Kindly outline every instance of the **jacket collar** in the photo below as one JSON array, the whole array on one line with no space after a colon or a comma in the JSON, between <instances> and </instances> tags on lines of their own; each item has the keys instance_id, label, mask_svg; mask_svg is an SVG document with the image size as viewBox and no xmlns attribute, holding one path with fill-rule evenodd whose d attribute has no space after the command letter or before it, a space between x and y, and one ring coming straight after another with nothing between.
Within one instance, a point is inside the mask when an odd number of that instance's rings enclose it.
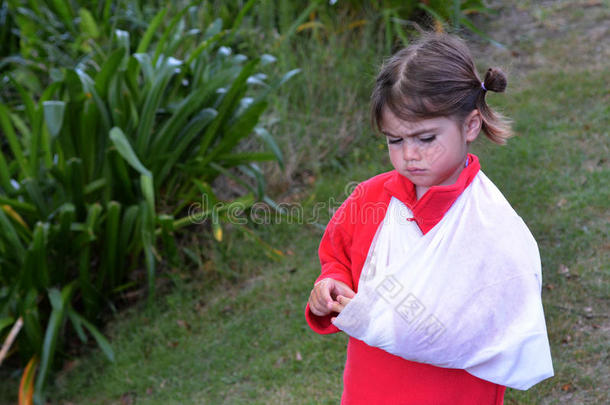
<instances>
[{"instance_id":1,"label":"jacket collar","mask_svg":"<svg viewBox=\"0 0 610 405\"><path fill-rule=\"evenodd\" d=\"M468 165L463 169L455 183L450 185L436 186L430 187L424 195L418 201L416 196L415 185L409 180L394 170L392 176L384 184L385 190L405 204L413 213L414 219L418 224L421 230L425 233L435 225L440 220L453 204L457 198L472 181L480 169L480 164L477 156L472 154L468 154Z\"/></svg>"}]
</instances>

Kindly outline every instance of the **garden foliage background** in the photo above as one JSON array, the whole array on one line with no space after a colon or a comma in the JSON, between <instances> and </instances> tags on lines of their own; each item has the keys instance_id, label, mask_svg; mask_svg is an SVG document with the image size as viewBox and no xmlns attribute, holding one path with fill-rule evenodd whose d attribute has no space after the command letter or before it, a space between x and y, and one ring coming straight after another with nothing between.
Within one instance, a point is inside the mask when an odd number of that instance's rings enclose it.
<instances>
[{"instance_id":1,"label":"garden foliage background","mask_svg":"<svg viewBox=\"0 0 610 405\"><path fill-rule=\"evenodd\" d=\"M0 401L82 403L336 403L340 395L345 336L319 337L308 331L301 314L317 269L315 253L325 223L355 183L390 168L382 141L373 134L368 123L367 102L375 72L383 58L418 34L418 29L453 30L468 39L482 68L501 63L509 72L509 93L489 100L514 119L519 136L502 149L481 141L474 147L485 169L530 226L540 245L545 280L544 299L557 376L526 392L508 391L507 403L580 403L608 400L608 215L608 110L607 67L608 3L601 1L382 1L354 0L294 2L278 0L167 2L154 1L0 0L0 344Z\"/></svg>"}]
</instances>

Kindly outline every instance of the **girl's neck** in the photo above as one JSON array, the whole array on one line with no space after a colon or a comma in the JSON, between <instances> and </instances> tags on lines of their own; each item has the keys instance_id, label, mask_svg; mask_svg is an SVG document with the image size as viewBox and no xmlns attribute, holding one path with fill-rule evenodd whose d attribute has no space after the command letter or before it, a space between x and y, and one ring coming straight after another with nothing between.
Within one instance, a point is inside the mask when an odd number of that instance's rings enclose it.
<instances>
[{"instance_id":1,"label":"girl's neck","mask_svg":"<svg viewBox=\"0 0 610 405\"><path fill-rule=\"evenodd\" d=\"M455 184L464 168L468 166L468 154L465 159L465 163L457 168L446 180L438 184L431 186L423 186L415 185L416 198L419 200L422 198L431 187L440 186L451 185Z\"/></svg>"}]
</instances>

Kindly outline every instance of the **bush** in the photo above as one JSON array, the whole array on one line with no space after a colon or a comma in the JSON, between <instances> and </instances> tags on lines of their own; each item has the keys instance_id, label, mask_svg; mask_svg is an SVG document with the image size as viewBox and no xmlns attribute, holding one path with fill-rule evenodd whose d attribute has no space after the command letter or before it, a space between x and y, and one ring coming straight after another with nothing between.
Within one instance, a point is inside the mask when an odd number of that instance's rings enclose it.
<instances>
[{"instance_id":1,"label":"bush","mask_svg":"<svg viewBox=\"0 0 610 405\"><path fill-rule=\"evenodd\" d=\"M73 59L32 74L40 75L40 84L48 83L39 96L33 95L32 87L23 82L27 77L10 70L2 80L12 88L0 106L0 127L3 133L0 160L0 337L6 337L10 328L17 330L24 324L13 348L28 365L23 373L21 394L33 393L38 402L43 401L45 384L56 356L71 334L86 342L85 330L90 333L111 361L113 357L111 347L95 326L118 293L135 286L129 274L140 267L144 258L150 299L155 287L155 265L160 257L158 239L163 241L163 256L171 260L176 250L172 236L178 228L211 216L216 237L221 238L219 219L229 216L231 208L245 209L265 196L263 179L256 162L274 160L282 163L280 150L260 123L270 93L297 72L293 71L272 81L258 70L275 60L269 54L249 59L227 48L235 29L223 30L220 19L210 23L205 31L189 25L198 8L187 7L168 19L169 10L161 9L136 44L127 30L114 29L112 35L100 35L100 43L88 41L94 54L72 66ZM186 205L204 196L210 203L217 200L210 185L221 174L234 177L251 191L227 204L184 215ZM236 151L241 140L254 133L266 151ZM232 169L256 180L253 185L234 175ZM157 32L163 32L158 41L153 41ZM171 209L160 210L160 202ZM83 23L84 11L77 12ZM71 17L62 20L68 26Z\"/></svg>"}]
</instances>

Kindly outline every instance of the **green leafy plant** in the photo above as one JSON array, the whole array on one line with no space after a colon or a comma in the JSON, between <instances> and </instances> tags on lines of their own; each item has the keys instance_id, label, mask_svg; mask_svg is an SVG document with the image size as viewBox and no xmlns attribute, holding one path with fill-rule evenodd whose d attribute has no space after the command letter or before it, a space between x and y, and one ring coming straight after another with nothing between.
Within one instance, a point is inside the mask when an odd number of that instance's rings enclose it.
<instances>
[{"instance_id":1,"label":"green leafy plant","mask_svg":"<svg viewBox=\"0 0 610 405\"><path fill-rule=\"evenodd\" d=\"M215 238L222 239L222 219L228 219L233 206L245 210L257 200L266 200L264 178L256 162L276 161L282 164L282 155L270 134L260 125L269 94L298 72L294 70L274 80L259 71L275 60L270 54L248 59L223 45L233 30L223 30L221 20L214 21L204 30L188 27L188 17L196 8L187 7L168 18L168 9L160 9L136 44L128 31L117 30L86 63L56 68L41 94L36 97L23 85L18 74L5 76L18 98L0 104L0 128L3 134L0 163L0 337L6 336L10 327L21 321L24 325L11 353L18 352L23 360L31 359L22 381L32 381L32 369L36 369L33 396L39 404L44 398L44 389L55 360L70 335L87 341L87 330L110 360L114 357L110 345L96 327L103 312L121 292L138 286L131 273L144 266L150 299L154 294L157 261L163 256L175 254L174 232L184 226L211 217ZM204 197L211 202L219 201L211 185L219 175L229 176L251 191L233 200L190 214L185 208ZM242 139L255 135L262 150L239 150ZM162 252L158 240L164 241Z\"/></svg>"},{"instance_id":2,"label":"green leafy plant","mask_svg":"<svg viewBox=\"0 0 610 405\"><path fill-rule=\"evenodd\" d=\"M448 25L453 30L458 30L465 28L473 32L496 46L503 47L501 44L491 38L484 32L475 26L469 16L476 14L483 14L488 15L494 12L486 6L484 0L429 0L427 1L419 1L417 6L434 19L435 25L437 30L444 30Z\"/></svg>"}]
</instances>

